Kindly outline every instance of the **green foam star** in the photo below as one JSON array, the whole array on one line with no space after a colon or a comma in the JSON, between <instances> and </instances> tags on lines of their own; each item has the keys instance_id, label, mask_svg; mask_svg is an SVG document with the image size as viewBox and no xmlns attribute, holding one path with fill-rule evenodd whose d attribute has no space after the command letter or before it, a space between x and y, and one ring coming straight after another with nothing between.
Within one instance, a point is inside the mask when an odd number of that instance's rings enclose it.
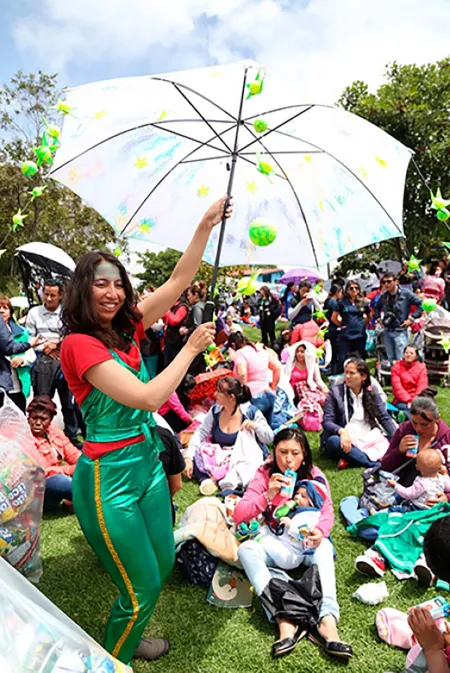
<instances>
[{"instance_id":1,"label":"green foam star","mask_svg":"<svg viewBox=\"0 0 450 673\"><path fill-rule=\"evenodd\" d=\"M318 310L314 311L313 315L316 321L321 321L326 320L326 314L324 310L322 309L316 309Z\"/></svg>"},{"instance_id":2,"label":"green foam star","mask_svg":"<svg viewBox=\"0 0 450 673\"><path fill-rule=\"evenodd\" d=\"M440 188L438 188L435 195L431 192L432 209L439 211L444 210L450 205L450 200L444 199L442 196Z\"/></svg>"},{"instance_id":3,"label":"green foam star","mask_svg":"<svg viewBox=\"0 0 450 673\"><path fill-rule=\"evenodd\" d=\"M12 219L13 224L13 228L12 226L14 232L16 231L18 227L23 227L24 225L23 221L28 215L22 213L20 209L15 214Z\"/></svg>"},{"instance_id":4,"label":"green foam star","mask_svg":"<svg viewBox=\"0 0 450 673\"><path fill-rule=\"evenodd\" d=\"M446 354L448 354L450 350L450 335L445 335L442 331L441 333L441 337L437 342L444 350Z\"/></svg>"},{"instance_id":5,"label":"green foam star","mask_svg":"<svg viewBox=\"0 0 450 673\"><path fill-rule=\"evenodd\" d=\"M258 95L262 92L264 80L264 76L262 70L259 70L255 78L252 82L247 83L246 86L248 90L247 100L252 97Z\"/></svg>"},{"instance_id":6,"label":"green foam star","mask_svg":"<svg viewBox=\"0 0 450 673\"><path fill-rule=\"evenodd\" d=\"M60 114L65 115L70 114L72 110L71 106L60 99L59 101L58 99L56 106L54 106L55 108Z\"/></svg>"},{"instance_id":7,"label":"green foam star","mask_svg":"<svg viewBox=\"0 0 450 673\"><path fill-rule=\"evenodd\" d=\"M45 132L42 138L41 145L38 147L33 149L33 151L36 155L37 159L37 166L43 165L41 164L46 163L53 165L52 150L48 143L48 141Z\"/></svg>"},{"instance_id":8,"label":"green foam star","mask_svg":"<svg viewBox=\"0 0 450 673\"><path fill-rule=\"evenodd\" d=\"M43 186L38 186L33 188L29 193L32 196L31 201L33 201L37 198L42 196L44 192L47 188L47 185Z\"/></svg>"},{"instance_id":9,"label":"green foam star","mask_svg":"<svg viewBox=\"0 0 450 673\"><path fill-rule=\"evenodd\" d=\"M420 264L422 260L417 258L413 255L412 254L408 262L408 272L410 273L416 270L420 270Z\"/></svg>"}]
</instances>

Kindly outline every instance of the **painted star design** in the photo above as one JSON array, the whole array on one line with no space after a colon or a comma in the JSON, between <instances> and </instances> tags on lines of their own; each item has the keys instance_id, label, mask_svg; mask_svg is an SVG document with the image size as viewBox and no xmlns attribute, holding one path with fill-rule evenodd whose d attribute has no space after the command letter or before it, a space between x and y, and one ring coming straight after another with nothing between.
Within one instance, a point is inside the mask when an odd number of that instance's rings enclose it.
<instances>
[{"instance_id":1,"label":"painted star design","mask_svg":"<svg viewBox=\"0 0 450 673\"><path fill-rule=\"evenodd\" d=\"M367 170L363 167L360 167L359 170L360 176L361 174L362 179L366 179L368 175L368 174Z\"/></svg>"},{"instance_id":2,"label":"painted star design","mask_svg":"<svg viewBox=\"0 0 450 673\"><path fill-rule=\"evenodd\" d=\"M388 167L388 163L383 159L377 156L375 156L375 159L381 167L385 168Z\"/></svg>"},{"instance_id":3,"label":"painted star design","mask_svg":"<svg viewBox=\"0 0 450 673\"><path fill-rule=\"evenodd\" d=\"M72 183L74 183L81 179L82 177L78 171L79 170L75 167L69 171L68 176L68 181Z\"/></svg>"},{"instance_id":4,"label":"painted star design","mask_svg":"<svg viewBox=\"0 0 450 673\"><path fill-rule=\"evenodd\" d=\"M134 165L136 167L140 170L144 167L148 166L148 163L146 157L138 157Z\"/></svg>"},{"instance_id":5,"label":"painted star design","mask_svg":"<svg viewBox=\"0 0 450 673\"><path fill-rule=\"evenodd\" d=\"M254 194L258 188L258 187L255 182L256 181L246 182L246 190Z\"/></svg>"},{"instance_id":6,"label":"painted star design","mask_svg":"<svg viewBox=\"0 0 450 673\"><path fill-rule=\"evenodd\" d=\"M160 111L160 115L157 117L157 121L162 121L167 115L167 111L163 109Z\"/></svg>"},{"instance_id":7,"label":"painted star design","mask_svg":"<svg viewBox=\"0 0 450 673\"><path fill-rule=\"evenodd\" d=\"M106 114L106 111L103 109L96 111L92 119L99 120Z\"/></svg>"},{"instance_id":8,"label":"painted star design","mask_svg":"<svg viewBox=\"0 0 450 673\"><path fill-rule=\"evenodd\" d=\"M324 204L322 200L319 200L318 203L319 208L322 212L324 208Z\"/></svg>"},{"instance_id":9,"label":"painted star design","mask_svg":"<svg viewBox=\"0 0 450 673\"><path fill-rule=\"evenodd\" d=\"M197 189L197 193L198 197L208 196L208 195L210 188L205 186L203 183L200 188Z\"/></svg>"},{"instance_id":10,"label":"painted star design","mask_svg":"<svg viewBox=\"0 0 450 673\"><path fill-rule=\"evenodd\" d=\"M304 155L304 161L308 163L311 163L313 159L311 155Z\"/></svg>"}]
</instances>

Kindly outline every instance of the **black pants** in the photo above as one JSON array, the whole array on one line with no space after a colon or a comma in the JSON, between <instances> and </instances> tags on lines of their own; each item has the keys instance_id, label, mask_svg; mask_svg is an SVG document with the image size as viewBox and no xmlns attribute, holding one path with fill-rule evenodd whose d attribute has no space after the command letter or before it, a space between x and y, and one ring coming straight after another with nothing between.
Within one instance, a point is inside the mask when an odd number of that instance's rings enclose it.
<instances>
[{"instance_id":1,"label":"black pants","mask_svg":"<svg viewBox=\"0 0 450 673\"><path fill-rule=\"evenodd\" d=\"M329 328L327 336L330 342L332 350L332 358L330 364L330 374L333 375L339 374L341 370L340 363L340 359L341 355L340 350L340 333L336 331L331 331Z\"/></svg>"},{"instance_id":2,"label":"black pants","mask_svg":"<svg viewBox=\"0 0 450 673\"><path fill-rule=\"evenodd\" d=\"M339 349L340 353L340 362L339 364L341 372L343 369L344 363L347 358L351 355L358 354L358 356L365 360L366 356L366 352L365 348L366 340L366 334L362 337L355 339L350 339L344 338L341 334L340 341L340 345Z\"/></svg>"},{"instance_id":3,"label":"black pants","mask_svg":"<svg viewBox=\"0 0 450 673\"><path fill-rule=\"evenodd\" d=\"M180 432L187 428L189 424L181 419L174 411L170 409L163 417L172 429L176 433Z\"/></svg>"},{"instance_id":4,"label":"black pants","mask_svg":"<svg viewBox=\"0 0 450 673\"><path fill-rule=\"evenodd\" d=\"M53 398L57 390L60 400L62 413L64 421L64 432L68 438L76 440L79 430L75 407L74 396L70 390L61 370L61 366L59 361L43 354L38 356L35 364L32 370L32 385L34 395L47 395Z\"/></svg>"},{"instance_id":5,"label":"black pants","mask_svg":"<svg viewBox=\"0 0 450 673\"><path fill-rule=\"evenodd\" d=\"M266 319L263 321L261 321L260 327L262 335L262 341L265 346L273 347L275 340L275 319Z\"/></svg>"}]
</instances>

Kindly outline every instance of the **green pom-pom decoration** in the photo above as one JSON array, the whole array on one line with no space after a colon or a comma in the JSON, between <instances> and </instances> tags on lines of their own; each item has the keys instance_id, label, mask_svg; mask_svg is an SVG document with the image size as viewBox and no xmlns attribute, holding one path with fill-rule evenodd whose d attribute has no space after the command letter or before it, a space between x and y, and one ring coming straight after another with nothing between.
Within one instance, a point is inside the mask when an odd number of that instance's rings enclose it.
<instances>
[{"instance_id":1,"label":"green pom-pom decoration","mask_svg":"<svg viewBox=\"0 0 450 673\"><path fill-rule=\"evenodd\" d=\"M24 176L32 178L37 172L38 168L34 161L28 160L30 161L26 161L21 164L21 171Z\"/></svg>"},{"instance_id":2,"label":"green pom-pom decoration","mask_svg":"<svg viewBox=\"0 0 450 673\"><path fill-rule=\"evenodd\" d=\"M251 242L260 247L265 247L271 244L275 241L278 232L276 227L269 221L262 218L257 218L251 222L249 229L249 235Z\"/></svg>"},{"instance_id":3,"label":"green pom-pom decoration","mask_svg":"<svg viewBox=\"0 0 450 673\"><path fill-rule=\"evenodd\" d=\"M268 124L264 119L260 118L259 118L254 121L253 125L254 129L257 133L264 133L268 128Z\"/></svg>"},{"instance_id":4,"label":"green pom-pom decoration","mask_svg":"<svg viewBox=\"0 0 450 673\"><path fill-rule=\"evenodd\" d=\"M115 248L113 252L114 256L119 257L120 257L122 250L121 252L121 248L117 247L118 248Z\"/></svg>"},{"instance_id":5,"label":"green pom-pom decoration","mask_svg":"<svg viewBox=\"0 0 450 673\"><path fill-rule=\"evenodd\" d=\"M447 210L447 209L437 210L436 216L439 221L444 222L448 220L450 216L450 211Z\"/></svg>"},{"instance_id":6,"label":"green pom-pom decoration","mask_svg":"<svg viewBox=\"0 0 450 673\"><path fill-rule=\"evenodd\" d=\"M434 299L430 298L426 298L422 300L422 308L425 313L429 313L433 311L436 307L438 302Z\"/></svg>"}]
</instances>

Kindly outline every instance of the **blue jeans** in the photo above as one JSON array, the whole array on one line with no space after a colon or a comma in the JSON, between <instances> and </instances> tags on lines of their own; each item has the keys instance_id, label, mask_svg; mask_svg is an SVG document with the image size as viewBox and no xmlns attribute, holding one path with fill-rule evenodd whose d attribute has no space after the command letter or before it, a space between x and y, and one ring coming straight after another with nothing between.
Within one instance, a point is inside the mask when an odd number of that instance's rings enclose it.
<instances>
[{"instance_id":1,"label":"blue jeans","mask_svg":"<svg viewBox=\"0 0 450 673\"><path fill-rule=\"evenodd\" d=\"M50 511L55 509L61 501L66 499L72 502L72 478L63 474L57 474L46 478L44 502L44 511Z\"/></svg>"},{"instance_id":2,"label":"blue jeans","mask_svg":"<svg viewBox=\"0 0 450 673\"><path fill-rule=\"evenodd\" d=\"M392 363L398 360L402 360L404 351L409 342L408 333L406 329L400 331L390 330L384 330L384 339L387 355L387 359Z\"/></svg>"},{"instance_id":3,"label":"blue jeans","mask_svg":"<svg viewBox=\"0 0 450 673\"><path fill-rule=\"evenodd\" d=\"M345 453L341 447L341 439L339 435L334 435L329 437L325 446L325 454L330 458L339 460L342 459L346 461L353 466L373 467L379 464L377 461L370 461L366 454L356 447L352 446L349 453Z\"/></svg>"},{"instance_id":4,"label":"blue jeans","mask_svg":"<svg viewBox=\"0 0 450 673\"><path fill-rule=\"evenodd\" d=\"M320 620L327 615L332 615L338 622L339 616L339 609L336 596L335 570L333 552L333 547L329 539L324 538L313 554L303 556L299 564L311 565L316 564L318 568L322 589L322 603L319 618ZM289 579L289 575L277 569L275 562L264 549L260 543L252 540L240 544L238 551L238 556L249 580L253 586L258 596L262 593L272 577L276 575Z\"/></svg>"},{"instance_id":5,"label":"blue jeans","mask_svg":"<svg viewBox=\"0 0 450 673\"><path fill-rule=\"evenodd\" d=\"M359 507L359 496L347 496L340 501L339 508L348 526L352 525L364 519L370 515L367 509ZM358 536L364 539L372 541L377 539L378 533L378 528L374 527L367 527L359 531Z\"/></svg>"},{"instance_id":6,"label":"blue jeans","mask_svg":"<svg viewBox=\"0 0 450 673\"><path fill-rule=\"evenodd\" d=\"M407 403L401 402L396 402L395 407L399 410L403 411L405 413L406 419L406 420L410 420L411 419L411 415L410 410Z\"/></svg>"},{"instance_id":7,"label":"blue jeans","mask_svg":"<svg viewBox=\"0 0 450 673\"><path fill-rule=\"evenodd\" d=\"M264 392L254 395L251 400L252 404L256 407L262 412L266 419L269 425L271 426L272 416L275 400L275 394L271 391L264 391Z\"/></svg>"}]
</instances>

